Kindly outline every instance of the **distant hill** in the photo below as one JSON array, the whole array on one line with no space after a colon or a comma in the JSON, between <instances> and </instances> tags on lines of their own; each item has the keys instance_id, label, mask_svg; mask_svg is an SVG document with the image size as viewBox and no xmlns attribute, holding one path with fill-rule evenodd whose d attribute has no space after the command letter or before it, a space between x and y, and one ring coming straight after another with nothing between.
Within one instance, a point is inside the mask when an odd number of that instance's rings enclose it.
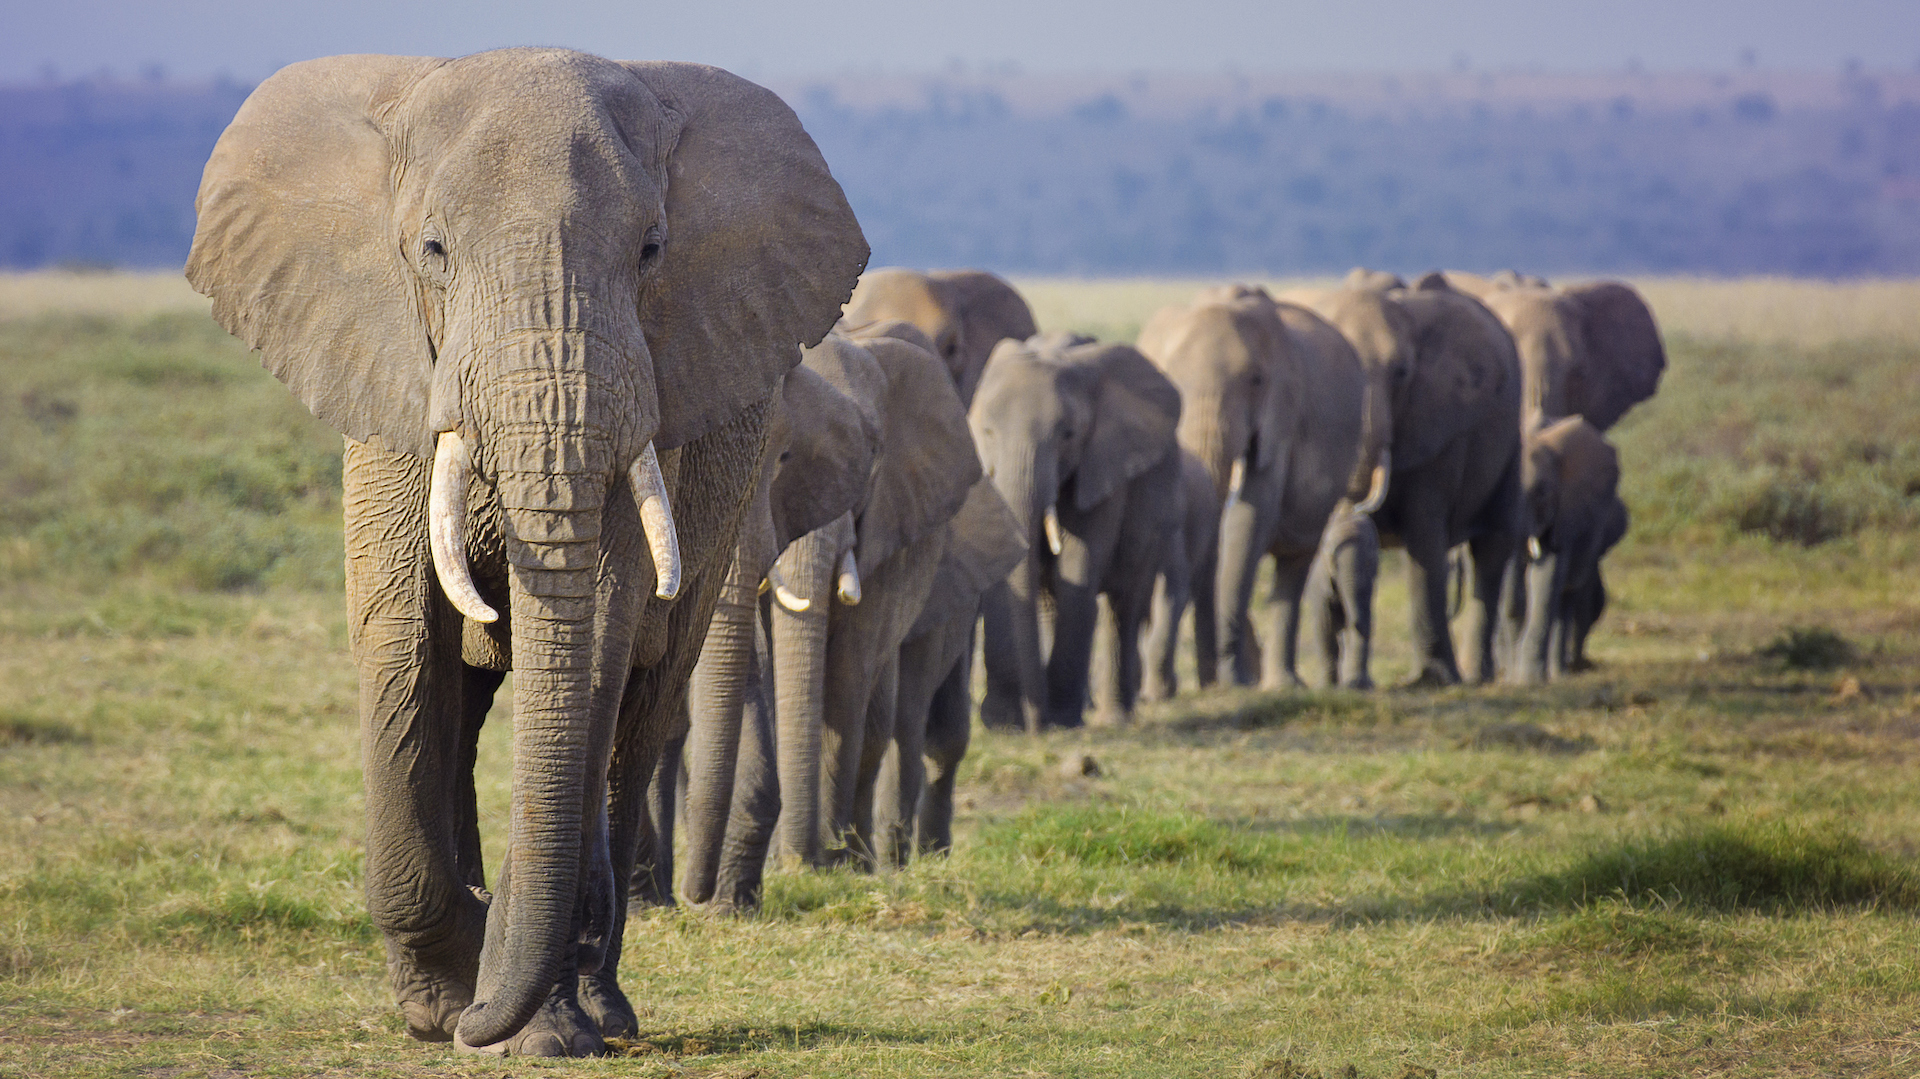
<instances>
[{"instance_id":1,"label":"distant hill","mask_svg":"<svg viewBox=\"0 0 1920 1079\"><path fill-rule=\"evenodd\" d=\"M1920 74L1804 74L1751 71L1734 74L1047 77L1006 73L843 77L773 82L806 121L858 211L880 264L979 265L1019 274L1334 273L1358 263L1412 272L1438 266L1566 271L1846 276L1920 274ZM68 263L178 267L189 245L200 165L248 89L234 84L96 83L0 87L0 265L22 268Z\"/></svg>"}]
</instances>

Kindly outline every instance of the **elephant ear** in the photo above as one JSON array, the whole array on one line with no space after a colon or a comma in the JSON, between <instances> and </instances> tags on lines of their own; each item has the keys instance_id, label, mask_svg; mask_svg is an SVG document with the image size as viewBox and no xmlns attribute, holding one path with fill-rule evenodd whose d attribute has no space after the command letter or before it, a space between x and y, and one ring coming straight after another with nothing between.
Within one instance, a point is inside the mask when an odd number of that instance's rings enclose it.
<instances>
[{"instance_id":1,"label":"elephant ear","mask_svg":"<svg viewBox=\"0 0 1920 1079\"><path fill-rule=\"evenodd\" d=\"M1667 362L1664 348L1652 312L1634 289L1614 281L1571 287L1562 291L1581 306L1584 360L1569 376L1567 391L1568 411L1585 416L1600 431L1609 429L1635 404L1654 395Z\"/></svg>"},{"instance_id":2,"label":"elephant ear","mask_svg":"<svg viewBox=\"0 0 1920 1079\"><path fill-rule=\"evenodd\" d=\"M857 512L864 499L881 434L873 413L834 386L816 370L804 364L790 371L782 382L782 410L789 435L787 460L779 464L768 496L777 552L799 537L817 529L850 512Z\"/></svg>"},{"instance_id":3,"label":"elephant ear","mask_svg":"<svg viewBox=\"0 0 1920 1079\"><path fill-rule=\"evenodd\" d=\"M957 356L945 358L952 369L963 400L970 400L986 361L994 346L1002 339L1025 340L1039 331L1030 307L1013 287L996 275L978 270L937 271L929 276L949 297L949 309L958 316L959 328Z\"/></svg>"},{"instance_id":4,"label":"elephant ear","mask_svg":"<svg viewBox=\"0 0 1920 1079\"><path fill-rule=\"evenodd\" d=\"M981 597L994 585L1005 580L1026 555L1027 545L1020 523L992 483L984 476L971 487L961 508L952 521L949 540L929 596L906 639L922 635L956 618L970 618L969 610L977 611Z\"/></svg>"},{"instance_id":5,"label":"elephant ear","mask_svg":"<svg viewBox=\"0 0 1920 1079\"><path fill-rule=\"evenodd\" d=\"M1067 351L1062 357L1094 374L1092 426L1074 476L1076 506L1085 512L1115 494L1121 487L1165 458L1173 450L1181 406L1178 390L1145 356L1129 345L1081 345Z\"/></svg>"},{"instance_id":6,"label":"elephant ear","mask_svg":"<svg viewBox=\"0 0 1920 1079\"><path fill-rule=\"evenodd\" d=\"M1404 292L1395 300L1413 321L1414 368L1394 418L1393 465L1395 472L1424 464L1459 436L1496 414L1508 416L1517 429L1520 420L1520 365L1511 337L1492 312L1474 299L1449 289Z\"/></svg>"},{"instance_id":7,"label":"elephant ear","mask_svg":"<svg viewBox=\"0 0 1920 1079\"><path fill-rule=\"evenodd\" d=\"M196 202L197 225L185 272L194 289L212 298L212 314L219 324L262 354L262 363L322 421L355 441L379 440L389 449L430 456L427 410L432 353L415 282L395 233L392 148L382 123L393 107L421 77L447 61L442 59L361 55L333 57L290 65L266 80L249 96L218 141L206 166Z\"/></svg>"},{"instance_id":8,"label":"elephant ear","mask_svg":"<svg viewBox=\"0 0 1920 1079\"><path fill-rule=\"evenodd\" d=\"M653 361L661 421L654 441L662 449L684 444L715 428L746 406L766 399L799 357L797 347L817 344L832 327L864 267L870 251L842 191L793 111L771 91L717 68L673 61L624 63L683 124L666 166L667 243L640 299L640 316Z\"/></svg>"},{"instance_id":9,"label":"elephant ear","mask_svg":"<svg viewBox=\"0 0 1920 1079\"><path fill-rule=\"evenodd\" d=\"M864 571L874 571L897 551L951 520L965 502L968 490L983 476L963 406L942 361L931 351L897 337L882 335L861 340L886 375L887 385L881 408L881 445L867 502L858 522L859 544L857 558Z\"/></svg>"}]
</instances>

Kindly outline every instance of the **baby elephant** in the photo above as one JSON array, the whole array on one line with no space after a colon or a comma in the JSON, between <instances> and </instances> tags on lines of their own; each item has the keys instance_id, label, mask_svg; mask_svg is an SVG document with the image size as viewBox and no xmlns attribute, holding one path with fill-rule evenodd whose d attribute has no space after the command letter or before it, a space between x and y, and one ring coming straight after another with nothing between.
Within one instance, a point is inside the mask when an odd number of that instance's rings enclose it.
<instances>
[{"instance_id":1,"label":"baby elephant","mask_svg":"<svg viewBox=\"0 0 1920 1079\"><path fill-rule=\"evenodd\" d=\"M1304 609L1317 618L1319 643L1328 685L1361 690L1375 688L1369 672L1374 588L1380 565L1380 539L1370 514L1346 501L1336 508L1324 530L1304 588Z\"/></svg>"}]
</instances>

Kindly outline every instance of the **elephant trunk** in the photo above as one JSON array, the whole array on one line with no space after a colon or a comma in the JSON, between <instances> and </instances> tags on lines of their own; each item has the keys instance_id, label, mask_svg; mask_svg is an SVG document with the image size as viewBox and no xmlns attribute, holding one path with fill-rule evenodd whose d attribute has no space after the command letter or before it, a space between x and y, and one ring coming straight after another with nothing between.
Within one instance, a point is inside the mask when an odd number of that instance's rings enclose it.
<instances>
[{"instance_id":1,"label":"elephant trunk","mask_svg":"<svg viewBox=\"0 0 1920 1079\"><path fill-rule=\"evenodd\" d=\"M1037 732L1044 721L1048 696L1048 678L1039 607L1044 586L1043 550L1057 553L1059 549L1057 514L1055 508L1059 485L1047 463L1023 456L993 468L994 484L1008 505L1028 543L1027 553L1008 577L1005 602L988 609L988 633L1009 641L1014 655L1023 724L1029 732ZM1051 523L1053 534L1046 534Z\"/></svg>"},{"instance_id":2,"label":"elephant trunk","mask_svg":"<svg viewBox=\"0 0 1920 1079\"><path fill-rule=\"evenodd\" d=\"M514 682L514 768L508 866L489 916L489 946L483 954L480 997L459 1020L458 1035L468 1045L485 1046L509 1037L529 1020L555 986L578 943L581 911L611 904L611 897L581 896L586 828L595 822L588 812L590 773L604 774L611 735L596 728L595 703L595 676L600 656L599 566L602 513L611 484L611 470L560 474L502 470L496 476L509 564Z\"/></svg>"},{"instance_id":3,"label":"elephant trunk","mask_svg":"<svg viewBox=\"0 0 1920 1079\"><path fill-rule=\"evenodd\" d=\"M1254 450L1251 445L1252 429L1248 421L1239 421L1222 411L1226 408L1246 408L1245 404L1229 404L1215 394L1184 399L1179 431L1179 444L1200 459L1213 481L1216 505L1225 505L1236 462L1242 462Z\"/></svg>"},{"instance_id":4,"label":"elephant trunk","mask_svg":"<svg viewBox=\"0 0 1920 1079\"><path fill-rule=\"evenodd\" d=\"M824 861L821 812L824 700L831 603L811 602L797 610L777 603L771 613L771 646L775 659L776 756L781 805L774 841L779 857L788 864L819 865ZM850 544L852 524L850 514L791 543L777 563L798 588L812 595L826 596L840 552Z\"/></svg>"}]
</instances>

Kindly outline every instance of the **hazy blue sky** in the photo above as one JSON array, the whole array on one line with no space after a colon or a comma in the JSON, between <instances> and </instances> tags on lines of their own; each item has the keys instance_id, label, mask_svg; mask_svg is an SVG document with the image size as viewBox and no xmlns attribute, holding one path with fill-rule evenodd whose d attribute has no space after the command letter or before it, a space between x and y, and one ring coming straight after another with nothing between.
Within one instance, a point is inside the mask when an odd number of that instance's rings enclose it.
<instances>
[{"instance_id":1,"label":"hazy blue sky","mask_svg":"<svg viewBox=\"0 0 1920 1079\"><path fill-rule=\"evenodd\" d=\"M49 67L70 78L106 68L128 77L156 63L177 77L226 74L252 81L295 59L349 52L455 55L508 44L562 44L617 57L701 60L759 76L857 70L932 71L956 61L973 66L1016 64L1028 72L1163 70L1218 71L1441 70L1464 60L1478 69L1618 70L1636 59L1649 69L1733 68L1748 48L1764 68L1837 69L1852 58L1872 69L1913 69L1920 60L1920 0L1517 0L1104 0L985 0L939 5L883 0L808 3L795 0L721 0L674 4L629 0L472 0L426 4L417 0L311 0L288 4L231 0L0 0L0 81L35 80Z\"/></svg>"}]
</instances>

